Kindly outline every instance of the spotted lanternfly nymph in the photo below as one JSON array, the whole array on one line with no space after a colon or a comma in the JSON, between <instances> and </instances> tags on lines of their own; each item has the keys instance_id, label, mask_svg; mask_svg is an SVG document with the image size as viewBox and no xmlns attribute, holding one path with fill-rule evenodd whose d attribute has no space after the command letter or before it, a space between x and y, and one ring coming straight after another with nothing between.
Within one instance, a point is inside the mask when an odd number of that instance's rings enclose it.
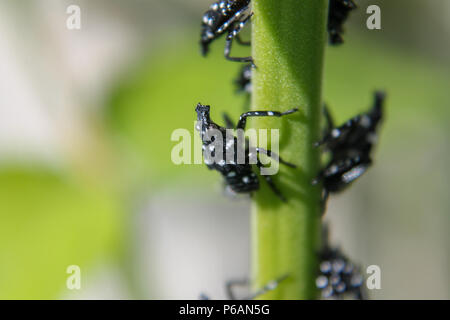
<instances>
[{"instance_id":1,"label":"spotted lanternfly nymph","mask_svg":"<svg viewBox=\"0 0 450 320\"><path fill-rule=\"evenodd\" d=\"M203 145L202 145L205 162L209 169L215 170L221 173L228 188L235 193L251 193L258 190L260 186L258 177L253 170L250 159L254 158L256 161L256 166L260 169L264 167L259 158L261 153L275 160L290 167L295 168L296 166L283 160L274 153L269 150L257 147L250 147L245 139L241 144L236 136L229 134L229 130L216 124L210 118L210 106L199 103L196 108L197 116L197 129L200 133ZM298 109L293 109L285 112L269 111L252 111L244 113L240 116L236 129L242 131L245 129L246 123L248 117L281 117L298 111ZM271 175L262 175L272 190L281 200L286 201L285 197L281 193L272 180ZM220 133L223 140L218 144L213 135L210 134L216 131ZM232 129L232 124L228 117L226 119L228 129ZM220 157L211 161L207 154ZM220 145L220 150L216 150L216 145ZM243 155L243 159L239 158L240 153ZM231 155L230 159L228 159L228 155Z\"/></svg>"},{"instance_id":2,"label":"spotted lanternfly nymph","mask_svg":"<svg viewBox=\"0 0 450 320\"><path fill-rule=\"evenodd\" d=\"M252 15L250 7L250 0L220 0L213 3L203 16L201 31L201 48L203 56L208 53L211 42L227 33L226 40L226 44L224 52L226 59L239 62L252 62L252 57L230 57L232 45L234 38L239 43L243 45L250 45L250 42L243 41L240 37L239 33L250 19ZM355 3L351 0L330 0L328 22L329 43L332 45L342 44L343 25L347 19L350 12L357 8Z\"/></svg>"},{"instance_id":3,"label":"spotted lanternfly nymph","mask_svg":"<svg viewBox=\"0 0 450 320\"><path fill-rule=\"evenodd\" d=\"M226 43L224 54L228 60L242 62L252 62L252 57L230 57L232 42L235 38L240 44L246 45L250 44L241 40L238 34L249 20L251 16L250 5L250 0L221 0L213 3L203 16L201 32L201 44L202 54L205 55L208 53L210 43L227 32Z\"/></svg>"},{"instance_id":4,"label":"spotted lanternfly nymph","mask_svg":"<svg viewBox=\"0 0 450 320\"><path fill-rule=\"evenodd\" d=\"M324 225L322 234L323 242L322 248L319 255L319 271L316 280L316 286L320 291L322 299L346 299L363 300L366 296L364 288L363 289L364 278L358 267L354 264L343 254L339 248L329 246L328 229L327 225Z\"/></svg>"},{"instance_id":5,"label":"spotted lanternfly nymph","mask_svg":"<svg viewBox=\"0 0 450 320\"><path fill-rule=\"evenodd\" d=\"M348 17L349 13L353 10L357 8L356 4L351 0L330 0L329 7L328 25L329 41L330 45L338 45L343 43L342 35L344 31L343 26Z\"/></svg>"},{"instance_id":6,"label":"spotted lanternfly nymph","mask_svg":"<svg viewBox=\"0 0 450 320\"><path fill-rule=\"evenodd\" d=\"M327 166L321 170L319 174L313 182L315 184L322 180L324 190L323 201L325 202L329 193L334 193L343 190L358 178L363 175L372 163L370 154L377 139L377 129L383 117L383 107L385 96L384 92L376 92L374 96L374 103L372 108L366 113L355 116L339 127L335 127L332 119L327 111L326 116L328 124L328 129L323 139L315 144L315 146L323 146L325 150L330 153L331 158Z\"/></svg>"}]
</instances>

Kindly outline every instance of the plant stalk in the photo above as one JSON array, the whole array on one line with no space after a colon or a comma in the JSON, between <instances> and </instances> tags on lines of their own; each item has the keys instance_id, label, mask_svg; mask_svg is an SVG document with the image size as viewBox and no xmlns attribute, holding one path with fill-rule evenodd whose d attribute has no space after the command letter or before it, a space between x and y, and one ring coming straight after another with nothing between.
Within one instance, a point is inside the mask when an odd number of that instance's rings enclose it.
<instances>
[{"instance_id":1,"label":"plant stalk","mask_svg":"<svg viewBox=\"0 0 450 320\"><path fill-rule=\"evenodd\" d=\"M256 67L253 72L253 84L252 109L285 111L297 107L300 112L281 118L259 118L251 120L250 125L257 129L280 129L280 155L284 160L298 165L297 169L292 169L280 164L280 172L272 178L288 201L283 203L270 189L266 183L262 182L260 191L256 194L251 217L252 249L252 286L254 290L260 289L272 280L287 276L286 280L282 281L278 288L258 297L264 299L316 299L315 281L320 229L320 188L311 186L311 182L319 170L320 157L319 152L312 144L320 138L320 120L322 112L322 103L321 99L324 52L326 43L326 27L328 8L328 0L253 0L252 53Z\"/></svg>"}]
</instances>

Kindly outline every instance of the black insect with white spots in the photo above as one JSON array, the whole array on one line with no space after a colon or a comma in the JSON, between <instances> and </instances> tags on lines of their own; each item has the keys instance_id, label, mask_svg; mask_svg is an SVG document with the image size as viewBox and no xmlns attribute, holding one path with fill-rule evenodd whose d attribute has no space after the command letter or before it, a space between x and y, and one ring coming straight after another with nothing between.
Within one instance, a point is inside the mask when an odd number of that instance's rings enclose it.
<instances>
[{"instance_id":1,"label":"black insect with white spots","mask_svg":"<svg viewBox=\"0 0 450 320\"><path fill-rule=\"evenodd\" d=\"M343 26L347 19L348 19L349 13L357 8L356 4L351 0L330 0L329 7L328 25L329 41L330 45L338 45L343 43L342 35L344 31Z\"/></svg>"},{"instance_id":2,"label":"black insect with white spots","mask_svg":"<svg viewBox=\"0 0 450 320\"><path fill-rule=\"evenodd\" d=\"M250 8L250 0L221 0L213 3L203 16L201 31L201 44L202 54L205 55L208 53L210 43L224 34L226 34L226 44L224 54L227 60L242 62L252 62L252 57L231 57L230 55L233 41L235 38L240 44L247 45L251 44L240 39L239 33L241 30L249 20L252 14Z\"/></svg>"},{"instance_id":3,"label":"black insect with white spots","mask_svg":"<svg viewBox=\"0 0 450 320\"><path fill-rule=\"evenodd\" d=\"M240 37L239 33L250 19L252 15L250 4L251 0L220 0L213 3L203 16L201 30L201 51L204 56L208 53L210 44L215 40L226 34L226 43L224 53L226 59L239 62L252 62L252 57L230 57L233 42L234 38L240 45L250 45L250 41L243 41ZM328 22L329 43L332 45L342 44L343 25L347 19L350 12L356 8L355 3L351 0L330 0Z\"/></svg>"},{"instance_id":4,"label":"black insect with white spots","mask_svg":"<svg viewBox=\"0 0 450 320\"><path fill-rule=\"evenodd\" d=\"M377 139L377 130L383 118L383 108L385 97L384 92L379 91L374 93L374 101L373 106L368 112L355 116L339 127L334 127L333 120L326 110L326 116L328 127L323 139L315 144L315 146L323 146L325 150L329 152L332 157L326 167L320 171L320 172L312 184L316 184L322 181L324 190L323 201L325 202L329 194L338 192L343 190L353 182L365 173L372 163L371 152Z\"/></svg>"},{"instance_id":5,"label":"black insect with white spots","mask_svg":"<svg viewBox=\"0 0 450 320\"><path fill-rule=\"evenodd\" d=\"M335 247L330 246L328 238L328 227L325 225L323 229L323 245L319 255L319 271L316 280L316 287L320 290L321 298L328 300L335 300L346 299L361 300L366 299L366 293L364 289L364 278L358 267L350 261L348 257L342 253L340 249Z\"/></svg>"},{"instance_id":6,"label":"black insect with white spots","mask_svg":"<svg viewBox=\"0 0 450 320\"><path fill-rule=\"evenodd\" d=\"M292 168L296 168L296 166L283 160L277 155L269 150L257 147L249 147L247 140L239 144L237 137L229 134L233 125L229 117L225 116L225 120L227 124L227 128L222 127L212 121L210 117L210 106L199 103L196 108L197 116L197 129L200 133L203 145L204 160L209 169L215 170L221 173L229 190L235 193L251 193L258 190L260 186L258 176L254 171L250 159L256 159L256 166L260 169L264 167L259 158L261 153L275 160ZM298 109L293 109L285 112L269 111L252 111L244 113L240 116L236 129L241 131L245 130L246 122L248 117L280 117L288 115L298 111ZM262 175L272 190L281 200L287 201L274 183L270 175ZM221 141L215 141L214 131L219 132L223 140ZM219 146L220 150L216 150L216 146ZM212 162L211 156L215 157ZM220 157L218 152L222 152Z\"/></svg>"}]
</instances>

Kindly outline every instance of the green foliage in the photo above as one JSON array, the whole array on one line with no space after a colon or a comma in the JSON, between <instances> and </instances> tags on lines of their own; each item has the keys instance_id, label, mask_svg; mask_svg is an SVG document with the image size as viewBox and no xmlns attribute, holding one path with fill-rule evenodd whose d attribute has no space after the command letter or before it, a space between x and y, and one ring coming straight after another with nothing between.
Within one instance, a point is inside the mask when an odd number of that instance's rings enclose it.
<instances>
[{"instance_id":1,"label":"green foliage","mask_svg":"<svg viewBox=\"0 0 450 320\"><path fill-rule=\"evenodd\" d=\"M81 267L82 289L88 284L84 280L94 262L116 253L119 237L119 225L121 213L114 199L101 191L94 189L60 173L46 168L38 168L10 166L3 166L0 171L0 299L54 299L65 293L67 276L66 270L69 265L77 265Z\"/></svg>"}]
</instances>

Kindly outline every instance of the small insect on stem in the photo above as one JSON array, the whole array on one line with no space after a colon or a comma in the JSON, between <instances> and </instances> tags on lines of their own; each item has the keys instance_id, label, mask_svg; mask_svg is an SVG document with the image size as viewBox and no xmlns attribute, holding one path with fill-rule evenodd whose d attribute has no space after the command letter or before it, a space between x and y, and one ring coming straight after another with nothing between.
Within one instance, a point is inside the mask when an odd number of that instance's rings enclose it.
<instances>
[{"instance_id":1,"label":"small insect on stem","mask_svg":"<svg viewBox=\"0 0 450 320\"><path fill-rule=\"evenodd\" d=\"M322 140L315 144L316 147L323 146L324 150L331 154L331 158L328 164L319 173L317 177L313 180L313 184L323 182L323 204L325 204L329 193L336 193L343 190L365 173L372 163L371 154L373 147L377 140L377 130L383 117L383 106L385 98L385 92L378 91L374 95L374 100L373 107L367 112L356 116L352 118L339 127L335 127L331 116L325 107L325 114L328 128Z\"/></svg>"},{"instance_id":2,"label":"small insect on stem","mask_svg":"<svg viewBox=\"0 0 450 320\"><path fill-rule=\"evenodd\" d=\"M253 14L250 8L251 0L220 0L213 3L210 7L204 14L202 19L201 36L201 51L204 56L208 53L210 44L215 40L226 34L226 42L224 51L224 55L227 60L239 62L251 62L251 66L254 67L253 61L252 57L231 57L231 51L234 39L241 45L251 45L250 41L243 41L240 37L240 32L250 20ZM350 12L358 7L352 0L330 0L328 21L329 45L337 45L343 42L342 35L344 31L343 25L347 19Z\"/></svg>"},{"instance_id":3,"label":"small insect on stem","mask_svg":"<svg viewBox=\"0 0 450 320\"><path fill-rule=\"evenodd\" d=\"M250 19L252 15L250 8L250 0L221 0L213 3L203 16L201 32L201 45L202 53L204 56L208 53L210 43L224 34L226 34L226 43L224 52L225 58L231 61L242 62L252 62L252 57L231 57L231 51L234 38L242 45L248 45L251 43L240 40L239 33Z\"/></svg>"},{"instance_id":4,"label":"small insect on stem","mask_svg":"<svg viewBox=\"0 0 450 320\"><path fill-rule=\"evenodd\" d=\"M295 165L285 161L276 154L268 150L256 147L250 147L248 141L240 139L234 135L230 135L229 130L214 123L210 118L210 106L199 103L196 108L197 116L197 129L200 133L203 145L202 147L205 162L209 169L215 170L221 173L224 179L228 189L234 193L252 193L260 188L258 175L253 171L251 158L257 160L253 163L260 169L264 167L259 158L259 154L263 154L279 162L292 168L296 168ZM242 114L235 128L242 131L246 128L246 122L249 117L280 117L288 115L298 111L298 109L292 109L285 112L269 111L251 111ZM286 199L274 183L270 175L262 175L272 190L282 201L286 201ZM232 123L228 116L225 120L230 128Z\"/></svg>"},{"instance_id":5,"label":"small insect on stem","mask_svg":"<svg viewBox=\"0 0 450 320\"><path fill-rule=\"evenodd\" d=\"M330 0L329 9L328 23L329 43L331 45L338 45L343 43L342 35L344 32L343 26L347 19L348 19L349 13L357 8L356 4L351 0Z\"/></svg>"},{"instance_id":6,"label":"small insect on stem","mask_svg":"<svg viewBox=\"0 0 450 320\"><path fill-rule=\"evenodd\" d=\"M316 286L320 291L322 299L332 300L341 299L345 299L362 300L366 298L366 293L363 287L364 278L359 269L339 248L330 246L329 237L328 225L324 223L322 230L322 248L319 255L319 271L316 280Z\"/></svg>"}]
</instances>

